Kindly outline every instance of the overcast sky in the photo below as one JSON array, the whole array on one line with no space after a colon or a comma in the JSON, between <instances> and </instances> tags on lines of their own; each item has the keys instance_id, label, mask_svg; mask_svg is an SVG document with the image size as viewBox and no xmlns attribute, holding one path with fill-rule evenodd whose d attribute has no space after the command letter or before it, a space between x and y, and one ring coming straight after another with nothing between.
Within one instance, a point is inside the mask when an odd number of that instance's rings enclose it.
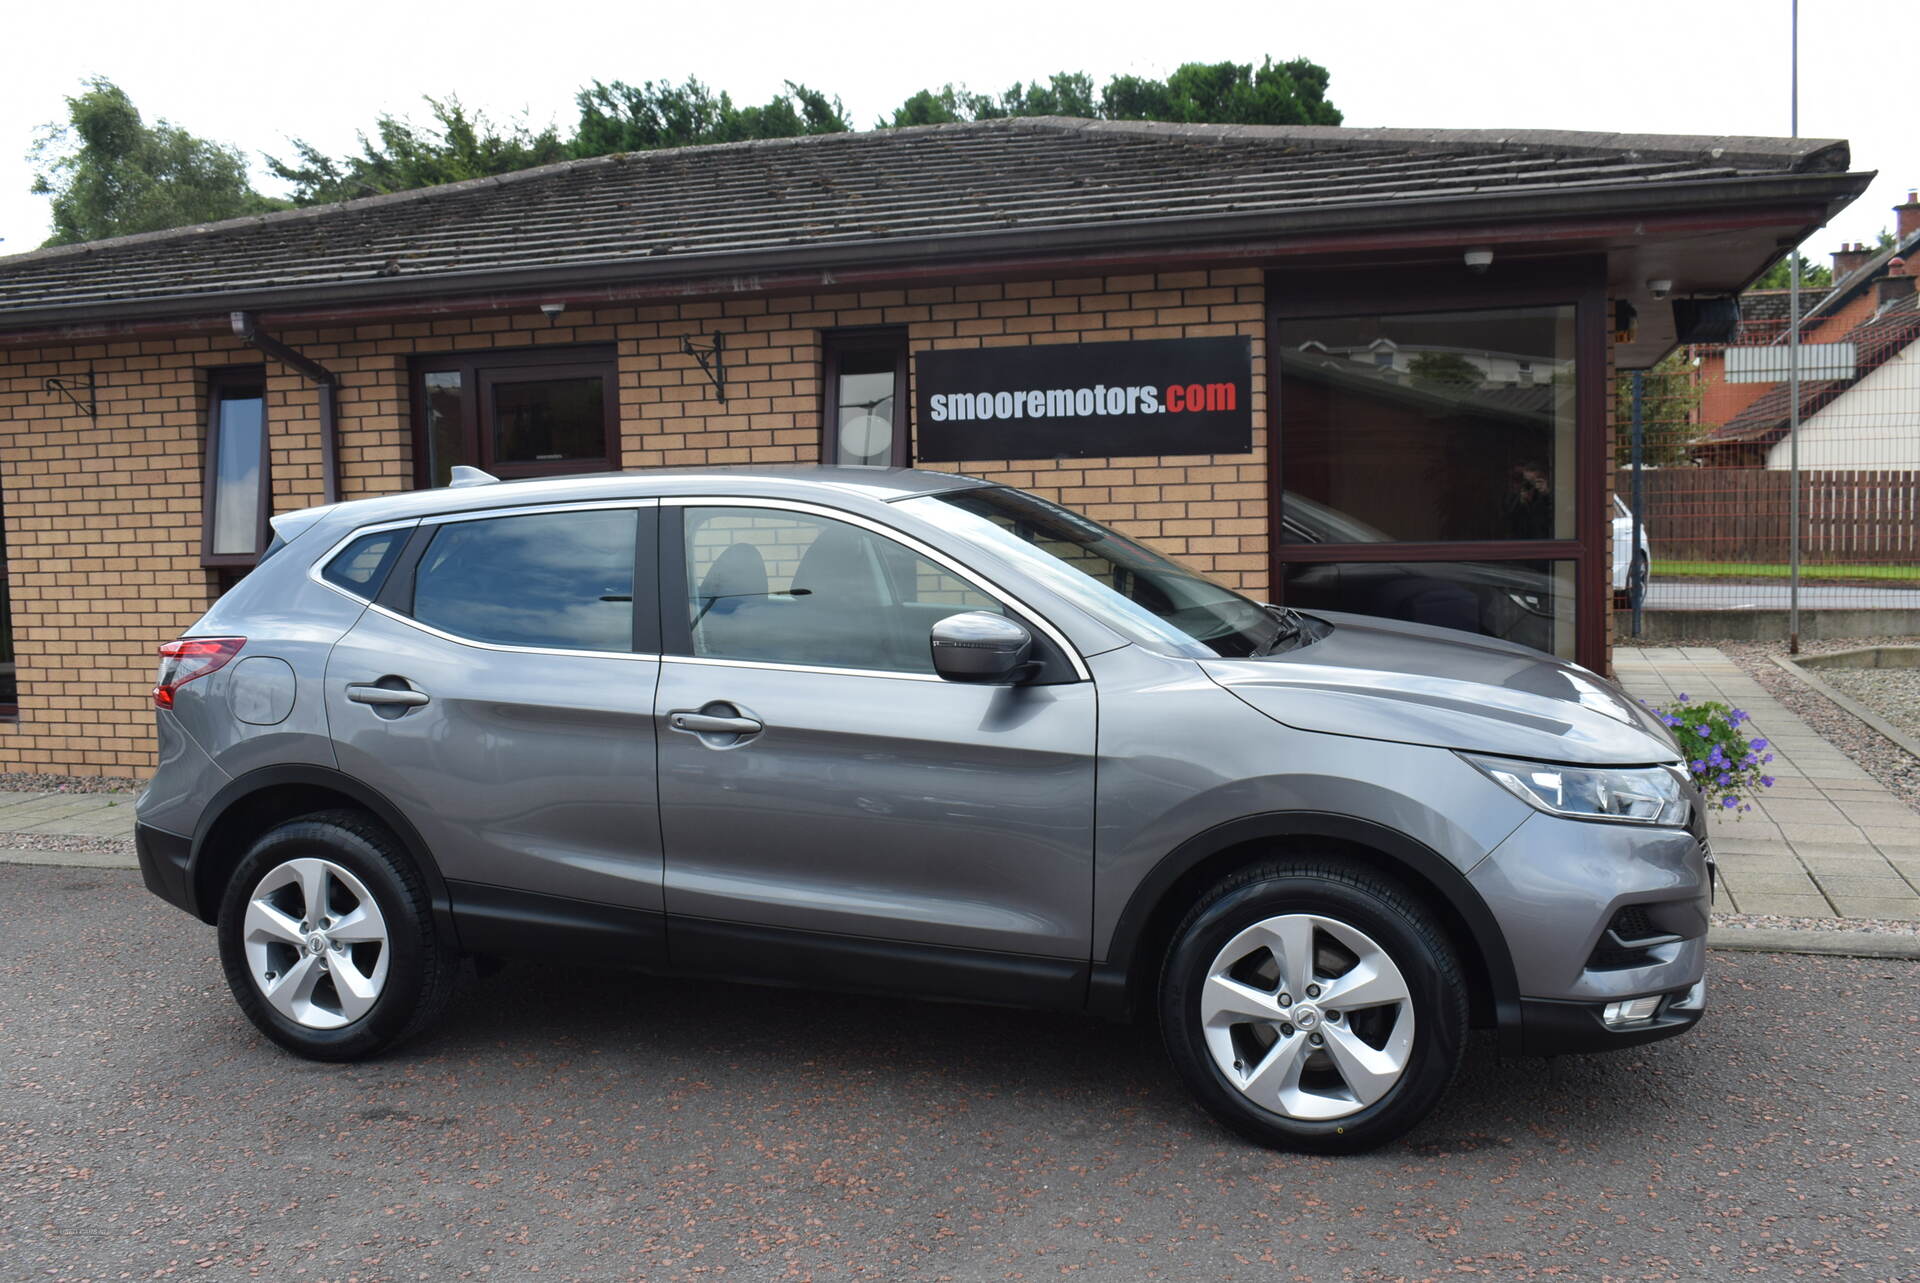
<instances>
[{"instance_id":1,"label":"overcast sky","mask_svg":"<svg viewBox=\"0 0 1920 1283\"><path fill-rule=\"evenodd\" d=\"M119 83L144 113L247 151L262 191L281 194L258 160L298 135L338 155L382 112L424 115L421 94L452 94L493 116L572 125L575 88L591 80L700 79L742 102L763 102L788 78L840 95L855 122L867 127L916 89L951 80L989 91L1063 70L1161 75L1183 62L1308 57L1330 69L1330 96L1353 126L1544 128L1708 134L1789 134L1789 0L1525 0L1373 0L1368 5L1207 0L1152 3L949 2L894 5L621 2L424 4L335 0L317 6L94 2L73 10L61 4L11 4L0 37L0 254L35 248L49 232L45 198L30 195L27 155L37 125L64 117L64 98L94 74ZM1801 135L1850 139L1855 169L1879 169L1877 184L1808 245L1820 257L1843 241L1871 240L1920 174L1920 101L1910 69L1894 52L1908 43L1910 10L1896 0L1801 0Z\"/></svg>"}]
</instances>

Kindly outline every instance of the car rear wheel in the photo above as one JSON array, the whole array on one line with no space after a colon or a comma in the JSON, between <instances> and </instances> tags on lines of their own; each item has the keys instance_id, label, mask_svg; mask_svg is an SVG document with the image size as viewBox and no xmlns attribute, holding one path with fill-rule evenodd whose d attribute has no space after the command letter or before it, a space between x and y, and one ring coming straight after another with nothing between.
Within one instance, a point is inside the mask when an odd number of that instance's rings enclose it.
<instances>
[{"instance_id":1,"label":"car rear wheel","mask_svg":"<svg viewBox=\"0 0 1920 1283\"><path fill-rule=\"evenodd\" d=\"M1263 1144L1313 1153L1355 1152L1385 1144L1414 1127L1438 1102L1459 1067L1467 1024L1467 992L1459 963L1439 926L1397 883L1337 864L1314 861L1265 864L1239 872L1204 896L1177 930L1163 970L1159 996L1163 1034L1174 1066L1202 1106L1228 1127Z\"/></svg>"},{"instance_id":2,"label":"car rear wheel","mask_svg":"<svg viewBox=\"0 0 1920 1283\"><path fill-rule=\"evenodd\" d=\"M229 880L217 921L223 969L240 1008L262 1033L294 1053L320 1060L349 1060L376 1054L424 1028L441 1013L452 992L459 958L435 929L429 898L418 873L390 834L366 816L345 810L309 815L277 826L256 840Z\"/></svg>"}]
</instances>

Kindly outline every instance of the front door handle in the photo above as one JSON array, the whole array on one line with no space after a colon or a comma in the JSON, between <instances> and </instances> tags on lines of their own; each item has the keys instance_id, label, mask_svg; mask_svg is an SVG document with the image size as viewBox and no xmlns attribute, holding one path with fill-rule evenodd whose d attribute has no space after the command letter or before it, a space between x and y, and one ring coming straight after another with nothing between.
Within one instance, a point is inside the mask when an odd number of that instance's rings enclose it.
<instances>
[{"instance_id":1,"label":"front door handle","mask_svg":"<svg viewBox=\"0 0 1920 1283\"><path fill-rule=\"evenodd\" d=\"M754 718L717 716L694 711L676 711L669 714L669 724L672 729L695 734L738 735L743 736L756 734L764 729L763 724Z\"/></svg>"},{"instance_id":2,"label":"front door handle","mask_svg":"<svg viewBox=\"0 0 1920 1283\"><path fill-rule=\"evenodd\" d=\"M430 703L430 697L423 691L366 684L349 684L346 688L346 696L351 701L374 706L420 707Z\"/></svg>"}]
</instances>

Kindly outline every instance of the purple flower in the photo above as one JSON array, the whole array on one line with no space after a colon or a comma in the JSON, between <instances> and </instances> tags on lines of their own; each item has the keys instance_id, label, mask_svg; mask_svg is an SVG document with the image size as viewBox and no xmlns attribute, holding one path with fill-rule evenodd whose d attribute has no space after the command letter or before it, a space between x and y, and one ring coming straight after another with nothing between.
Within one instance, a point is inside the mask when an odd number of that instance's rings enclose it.
<instances>
[{"instance_id":1,"label":"purple flower","mask_svg":"<svg viewBox=\"0 0 1920 1283\"><path fill-rule=\"evenodd\" d=\"M1759 778L1763 787L1770 788L1774 786L1775 782L1775 778L1768 775L1761 775Z\"/></svg>"},{"instance_id":2,"label":"purple flower","mask_svg":"<svg viewBox=\"0 0 1920 1283\"><path fill-rule=\"evenodd\" d=\"M1768 741L1763 738L1756 738L1750 742L1750 748L1756 752L1764 751L1768 746Z\"/></svg>"},{"instance_id":3,"label":"purple flower","mask_svg":"<svg viewBox=\"0 0 1920 1283\"><path fill-rule=\"evenodd\" d=\"M1688 701L1689 697L1686 693L1682 692L1677 695L1677 702L1684 703Z\"/></svg>"},{"instance_id":4,"label":"purple flower","mask_svg":"<svg viewBox=\"0 0 1920 1283\"><path fill-rule=\"evenodd\" d=\"M1709 727L1704 724L1695 728L1697 734L1703 738L1707 738L1711 736L1711 731Z\"/></svg>"},{"instance_id":5,"label":"purple flower","mask_svg":"<svg viewBox=\"0 0 1920 1283\"><path fill-rule=\"evenodd\" d=\"M1774 758L1774 754L1768 753L1761 758L1762 763L1770 763Z\"/></svg>"},{"instance_id":6,"label":"purple flower","mask_svg":"<svg viewBox=\"0 0 1920 1283\"><path fill-rule=\"evenodd\" d=\"M1736 726L1741 722L1748 719L1748 715L1744 711L1737 709L1732 709L1729 714L1729 720L1730 724Z\"/></svg>"},{"instance_id":7,"label":"purple flower","mask_svg":"<svg viewBox=\"0 0 1920 1283\"><path fill-rule=\"evenodd\" d=\"M1705 774L1709 764L1704 760L1697 760L1690 763L1691 771L1696 774Z\"/></svg>"},{"instance_id":8,"label":"purple flower","mask_svg":"<svg viewBox=\"0 0 1920 1283\"><path fill-rule=\"evenodd\" d=\"M1722 798L1721 804L1723 808L1732 808L1738 805L1739 799L1735 796L1729 795Z\"/></svg>"}]
</instances>

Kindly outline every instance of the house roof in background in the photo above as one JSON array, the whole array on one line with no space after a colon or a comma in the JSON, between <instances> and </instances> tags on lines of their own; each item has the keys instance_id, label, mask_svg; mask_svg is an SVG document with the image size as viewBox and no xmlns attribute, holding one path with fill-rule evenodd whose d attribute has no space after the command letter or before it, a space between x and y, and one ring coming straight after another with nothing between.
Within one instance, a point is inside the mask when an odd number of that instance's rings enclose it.
<instances>
[{"instance_id":1,"label":"house roof in background","mask_svg":"<svg viewBox=\"0 0 1920 1283\"><path fill-rule=\"evenodd\" d=\"M1713 207L1762 200L1844 203L1863 187L1866 176L1847 174L1848 146L1837 140L1568 133L1185 125L1028 118L633 153L563 163L482 180L0 258L0 329L439 296L480 289L542 288L566 281L604 283L866 264L915 263L1280 236L1315 230L1438 225L1489 219Z\"/></svg>"},{"instance_id":2,"label":"house roof in background","mask_svg":"<svg viewBox=\"0 0 1920 1283\"><path fill-rule=\"evenodd\" d=\"M1875 314L1855 326L1840 338L1856 344L1856 370L1853 378L1804 383L1801 388L1801 416L1803 421L1829 405L1894 356L1920 340L1920 297L1910 294L1880 308ZM1704 435L1697 444L1706 448L1746 444L1770 446L1784 438L1789 428L1791 397L1787 382L1773 385L1732 419Z\"/></svg>"}]
</instances>

